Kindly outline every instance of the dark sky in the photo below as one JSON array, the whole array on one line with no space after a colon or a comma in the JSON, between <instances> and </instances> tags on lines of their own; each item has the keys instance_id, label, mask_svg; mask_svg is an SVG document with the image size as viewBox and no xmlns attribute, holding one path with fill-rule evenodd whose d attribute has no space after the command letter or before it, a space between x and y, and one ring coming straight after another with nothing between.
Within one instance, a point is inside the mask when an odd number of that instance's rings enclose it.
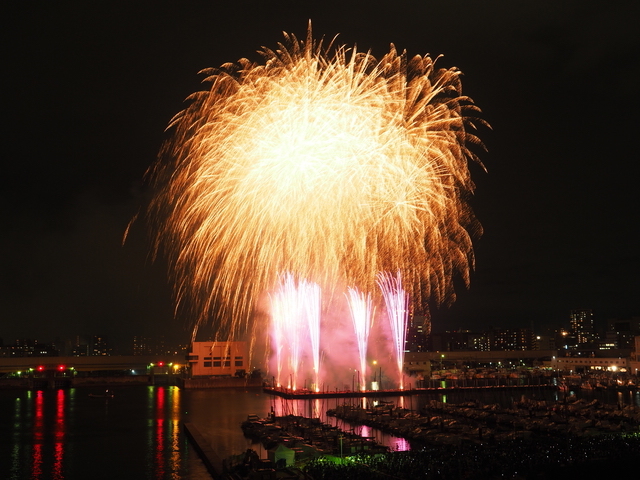
<instances>
[{"instance_id":1,"label":"dark sky","mask_svg":"<svg viewBox=\"0 0 640 480\"><path fill-rule=\"evenodd\" d=\"M396 1L377 8L376 2L238 1L230 2L13 2L2 6L3 147L0 252L0 338L10 344L17 336L49 341L59 336L106 334L116 339L163 333L187 339L183 320L175 320L165 266L150 261L143 225L137 224L124 247L121 240L128 223L150 195L143 181L145 170L154 162L168 123L190 93L201 88L198 70L247 57L257 60L260 46L275 47L285 31L304 36L310 18L316 36L323 35L381 56L391 43L411 54L443 55L438 65L462 69L464 92L472 97L493 129L480 132L489 152L481 156L489 173L472 166L477 189L472 205L486 232L475 244L476 266L469 291L460 286L456 305L434 311L435 328L560 325L566 323L571 308L593 308L597 320L640 315L638 185L638 84L640 76L640 11L636 2L544 1Z\"/></svg>"}]
</instances>

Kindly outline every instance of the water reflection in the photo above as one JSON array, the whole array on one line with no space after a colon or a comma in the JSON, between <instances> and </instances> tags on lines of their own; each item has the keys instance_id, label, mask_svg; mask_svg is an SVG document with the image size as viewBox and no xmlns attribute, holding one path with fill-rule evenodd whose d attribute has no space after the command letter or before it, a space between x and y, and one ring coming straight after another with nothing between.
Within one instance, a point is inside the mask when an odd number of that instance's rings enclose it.
<instances>
[{"instance_id":1,"label":"water reflection","mask_svg":"<svg viewBox=\"0 0 640 480\"><path fill-rule=\"evenodd\" d=\"M278 416L292 414L314 417L348 432L352 431L396 450L408 450L410 445L404 439L385 434L373 428L349 423L326 415L327 411L341 404L370 405L384 400L416 412L433 399L454 403L475 400L509 406L522 395L514 392L474 393L456 392L406 397L295 400L287 400L267 395L258 390L233 389L217 390L183 390L170 386L141 386L116 389L114 398L90 398L91 389L12 391L0 391L0 431L9 445L0 449L0 478L14 480L40 480L80 478L149 479L191 479L196 455L186 442L181 427L181 421L195 422L206 439L222 458L245 451L252 443L243 436L239 425L250 413L266 417L271 411ZM588 400L597 399L604 403L640 406L640 393L622 392L583 392L579 396ZM542 390L526 394L537 399L555 400L563 398L565 394L550 390ZM203 478L207 478L205 467L197 466L203 470Z\"/></svg>"},{"instance_id":2,"label":"water reflection","mask_svg":"<svg viewBox=\"0 0 640 480\"><path fill-rule=\"evenodd\" d=\"M32 479L39 479L42 474L43 451L44 435L44 395L42 391L36 391L35 408L35 414L33 428L32 457Z\"/></svg>"},{"instance_id":3,"label":"water reflection","mask_svg":"<svg viewBox=\"0 0 640 480\"><path fill-rule=\"evenodd\" d=\"M64 451L65 429L65 390L58 390L56 397L56 410L54 428L54 462L52 474L54 480L60 480L64 478L64 471L63 467Z\"/></svg>"},{"instance_id":4,"label":"water reflection","mask_svg":"<svg viewBox=\"0 0 640 480\"><path fill-rule=\"evenodd\" d=\"M165 388L161 386L154 390L156 399L155 439L155 478L161 479L164 475L164 456L163 458L164 450L164 420Z\"/></svg>"},{"instance_id":5,"label":"water reflection","mask_svg":"<svg viewBox=\"0 0 640 480\"><path fill-rule=\"evenodd\" d=\"M148 399L149 421L150 428L148 436L148 450L151 454L153 470L153 478L160 480L166 478L177 478L183 463L180 446L180 389L174 386L168 387L158 386L160 387L148 387Z\"/></svg>"},{"instance_id":6,"label":"water reflection","mask_svg":"<svg viewBox=\"0 0 640 480\"><path fill-rule=\"evenodd\" d=\"M291 400L273 396L271 400L270 411L277 416L293 415L314 418L319 418L322 422L338 428L346 432L352 432L358 435L371 438L377 443L388 447L393 450L404 451L410 450L410 445L406 440L386 433L371 427L351 423L326 414L328 410L335 409L337 405L348 404L365 408L377 405L380 399L362 398L333 398L302 400ZM409 405L413 400L402 397L394 397L393 403L399 405Z\"/></svg>"},{"instance_id":7,"label":"water reflection","mask_svg":"<svg viewBox=\"0 0 640 480\"><path fill-rule=\"evenodd\" d=\"M90 396L90 390L64 389L31 390L16 392L0 392L0 425L10 443L9 448L0 449L0 479L60 480L82 477L90 472L101 478L136 479L145 478L158 480L190 478L189 471L194 461L187 462L188 452L181 429L181 391L172 385L146 388L125 387L117 390L114 398Z\"/></svg>"},{"instance_id":8,"label":"water reflection","mask_svg":"<svg viewBox=\"0 0 640 480\"><path fill-rule=\"evenodd\" d=\"M170 427L170 437L168 440L171 446L171 454L169 457L170 470L175 476L175 473L180 471L182 458L181 459L180 442L180 390L176 387L171 387L170 392Z\"/></svg>"},{"instance_id":9,"label":"water reflection","mask_svg":"<svg viewBox=\"0 0 640 480\"><path fill-rule=\"evenodd\" d=\"M19 469L20 461L21 444L19 440L20 438L20 431L22 419L22 405L21 398L17 397L14 403L14 412L12 420L12 438L11 461L11 466L10 475L13 477Z\"/></svg>"}]
</instances>

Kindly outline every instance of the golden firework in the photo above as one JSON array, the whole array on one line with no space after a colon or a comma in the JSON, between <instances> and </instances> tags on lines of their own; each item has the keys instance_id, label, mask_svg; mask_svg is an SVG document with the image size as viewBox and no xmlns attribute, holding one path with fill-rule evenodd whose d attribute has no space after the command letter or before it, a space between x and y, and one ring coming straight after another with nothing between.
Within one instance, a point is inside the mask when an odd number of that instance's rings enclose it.
<instances>
[{"instance_id":1,"label":"golden firework","mask_svg":"<svg viewBox=\"0 0 640 480\"><path fill-rule=\"evenodd\" d=\"M481 143L468 129L475 126L477 107L462 94L459 70L438 68L428 55L409 58L392 47L379 62L370 54L312 39L310 31L305 41L285 33L286 45L260 51L264 61L256 64L246 59L206 71L211 88L191 95L188 107L171 121L172 137L165 145L152 175L159 191L150 208L157 219L156 246L166 245L174 275L178 305L193 307L198 323L218 318L232 335L246 326L261 294L274 288L281 272L294 272L297 277L319 284L324 292L334 292L337 287L356 286L363 291L374 292L378 271L399 271L414 303L430 297L439 302L453 295L452 276L457 271L467 283L473 258L468 228L476 223L464 199L473 191L468 165L470 159L477 160L467 145Z\"/></svg>"}]
</instances>

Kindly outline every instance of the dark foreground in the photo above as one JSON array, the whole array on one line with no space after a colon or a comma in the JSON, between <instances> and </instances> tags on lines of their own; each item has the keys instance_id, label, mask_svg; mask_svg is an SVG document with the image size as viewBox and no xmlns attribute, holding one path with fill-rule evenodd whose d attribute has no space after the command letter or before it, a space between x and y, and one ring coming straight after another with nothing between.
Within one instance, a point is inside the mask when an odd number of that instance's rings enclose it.
<instances>
[{"instance_id":1,"label":"dark foreground","mask_svg":"<svg viewBox=\"0 0 640 480\"><path fill-rule=\"evenodd\" d=\"M247 455L247 464L219 478L230 479L301 479L326 480L343 479L347 480L428 479L532 479L603 478L625 474L633 478L637 469L637 455L640 450L640 434L617 434L585 438L545 439L541 441L516 440L493 445L470 444L461 446L443 445L426 447L419 450L372 454L358 454L344 459L325 457L313 460L298 469L272 469L267 465L251 465L250 455Z\"/></svg>"},{"instance_id":2,"label":"dark foreground","mask_svg":"<svg viewBox=\"0 0 640 480\"><path fill-rule=\"evenodd\" d=\"M640 434L625 434L582 438L547 439L535 441L516 440L495 445L467 445L457 446L443 445L426 447L418 451L400 452L372 455L357 455L341 464L325 460L316 460L304 466L304 471L316 480L343 479L361 479L366 480L389 479L515 479L605 478L609 476L637 471L637 455L640 450Z\"/></svg>"},{"instance_id":3,"label":"dark foreground","mask_svg":"<svg viewBox=\"0 0 640 480\"><path fill-rule=\"evenodd\" d=\"M396 451L374 450L371 446L348 449L348 434L336 434L335 428L299 417L291 416L243 422L258 427L244 430L271 450L274 443L287 446L296 451L297 472L290 469L279 468L271 462L260 461L257 456L247 453L236 465L235 472L227 477L234 479L367 479L519 479L602 478L606 475L626 474L637 469L637 456L640 451L640 420L636 406L604 405L596 401L566 400L559 402L515 402L510 408L472 403L448 405L433 401L424 406L421 415L385 404L370 408L345 404L335 409L332 414L350 421L352 425L362 423L411 438L411 451ZM348 451L360 453L346 455Z\"/></svg>"}]
</instances>

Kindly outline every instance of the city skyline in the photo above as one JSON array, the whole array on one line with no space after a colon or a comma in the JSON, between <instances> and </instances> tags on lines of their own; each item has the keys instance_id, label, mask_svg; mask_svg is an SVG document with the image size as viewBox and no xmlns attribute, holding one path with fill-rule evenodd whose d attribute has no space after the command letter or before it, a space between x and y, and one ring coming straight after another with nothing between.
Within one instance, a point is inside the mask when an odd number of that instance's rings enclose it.
<instances>
[{"instance_id":1,"label":"city skyline","mask_svg":"<svg viewBox=\"0 0 640 480\"><path fill-rule=\"evenodd\" d=\"M567 324L541 331L528 327L498 327L490 325L474 330L462 328L456 329L439 328L426 333L423 323L424 317L413 317L406 330L405 352L427 352L476 350L481 351L542 350L597 352L600 356L610 350L623 351L630 348L640 329L640 316L620 319L609 319L605 322L594 322L592 312L588 310L572 310ZM0 339L0 357L96 356L158 355L186 353L191 344L176 338L167 338L163 335L155 336L134 335L119 343L106 336L99 335L77 335L72 338L57 337L52 341L35 338ZM211 342L213 338L203 340Z\"/></svg>"},{"instance_id":2,"label":"city skyline","mask_svg":"<svg viewBox=\"0 0 640 480\"><path fill-rule=\"evenodd\" d=\"M151 195L143 175L154 162L169 121L184 106L183 99L201 87L197 71L246 57L258 60L256 49L276 46L285 30L303 37L310 18L316 33L382 55L391 43L413 55L431 54L442 68L457 67L463 71L463 90L483 111L482 116L493 128L478 132L489 150L480 157L489 172L471 164L476 193L470 202L485 232L474 240L476 267L468 290L456 280L457 303L433 310L433 325L444 329L568 324L571 309L591 308L597 321L639 315L637 173L632 135L637 97L633 95L640 50L634 22L637 6L597 7L589 2L524 2L516 6L503 1L482 6L469 2L402 2L390 10L345 5L333 11L329 3L308 8L286 1L277 6L228 7L159 5L100 8L78 4L47 6L35 10L19 6L3 8L12 25L4 45L10 87L4 90L11 124L6 131L8 165L4 174L0 310L0 335L6 342L14 338L43 338L101 331L113 338L161 331L188 338L185 318L174 320L173 302L163 261L152 263L143 221L135 222L125 245L121 244L126 228Z\"/></svg>"}]
</instances>

